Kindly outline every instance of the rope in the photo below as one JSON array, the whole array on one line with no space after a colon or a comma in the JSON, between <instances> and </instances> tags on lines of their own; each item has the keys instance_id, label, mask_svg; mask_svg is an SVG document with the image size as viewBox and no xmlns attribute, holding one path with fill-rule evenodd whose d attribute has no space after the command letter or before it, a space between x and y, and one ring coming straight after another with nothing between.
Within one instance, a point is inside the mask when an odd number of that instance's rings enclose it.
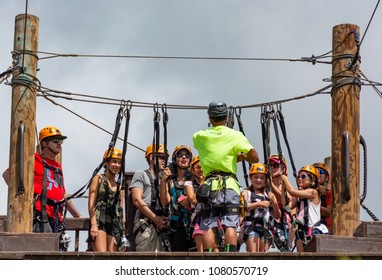
<instances>
[{"instance_id":1,"label":"rope","mask_svg":"<svg viewBox=\"0 0 382 280\"><path fill-rule=\"evenodd\" d=\"M112 136L111 140L109 144L109 147L106 154L110 154L110 152L115 146L116 140L118 136L123 117L124 117L123 110L124 112L124 106L122 103L119 109L116 117L115 126L114 132ZM87 183L69 197L66 199L69 200L75 198L81 197L88 189L90 186L91 181L94 176L96 176L105 163L107 158L104 158L101 163L97 166Z\"/></svg>"},{"instance_id":2,"label":"rope","mask_svg":"<svg viewBox=\"0 0 382 280\"><path fill-rule=\"evenodd\" d=\"M284 141L287 147L288 153L292 168L293 172L293 176L296 178L297 177L297 173L293 157L289 143L287 136L286 128L285 124L284 117L281 110L281 104L279 104L278 107L278 109L276 113L276 117L279 121L280 127L283 134ZM282 153L281 155L279 152L280 162L281 162Z\"/></svg>"},{"instance_id":3,"label":"rope","mask_svg":"<svg viewBox=\"0 0 382 280\"><path fill-rule=\"evenodd\" d=\"M243 125L241 119L241 109L242 108L238 107L234 109L234 112L236 116L238 125L239 127L240 132L245 136L245 131L244 133ZM244 160L243 159L242 164L243 171L245 183L247 188L249 187L249 179L247 170L246 161ZM232 125L234 122L234 120L232 116Z\"/></svg>"},{"instance_id":4,"label":"rope","mask_svg":"<svg viewBox=\"0 0 382 280\"><path fill-rule=\"evenodd\" d=\"M309 58L304 57L300 58L269 58L247 57L225 57L191 56L172 56L138 55L115 55L93 54L77 54L73 53L69 54L63 54L51 52L38 51L35 53L45 54L49 56L39 58L41 60L59 57L96 58L114 58L137 59L164 59L187 60L215 60L238 61L267 61L290 62L311 62ZM324 61L316 61L316 63L330 64L330 62ZM323 57L322 55L318 57Z\"/></svg>"}]
</instances>

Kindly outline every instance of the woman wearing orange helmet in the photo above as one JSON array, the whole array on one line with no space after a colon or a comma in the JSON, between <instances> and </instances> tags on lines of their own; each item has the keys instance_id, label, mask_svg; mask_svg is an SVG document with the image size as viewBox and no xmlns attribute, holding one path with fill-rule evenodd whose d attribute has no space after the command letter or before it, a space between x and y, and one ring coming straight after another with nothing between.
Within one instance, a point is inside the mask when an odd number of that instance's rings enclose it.
<instances>
[{"instance_id":1,"label":"woman wearing orange helmet","mask_svg":"<svg viewBox=\"0 0 382 280\"><path fill-rule=\"evenodd\" d=\"M191 225L191 202L185 191L185 182L191 180L191 174L189 169L192 157L192 152L190 147L186 145L178 145L174 150L172 156L172 161L171 165L163 170L160 187L160 199L163 206L168 206L170 209L170 222L169 239L171 246L171 251L187 251L194 246L192 238Z\"/></svg>"},{"instance_id":2,"label":"woman wearing orange helmet","mask_svg":"<svg viewBox=\"0 0 382 280\"><path fill-rule=\"evenodd\" d=\"M115 177L119 174L122 161L122 151L116 148L112 148L105 151L103 158L105 171L104 174L98 174L93 177L90 184L89 191L88 207L89 211L89 217L91 225L90 234L90 241L94 251L103 252L110 252L117 251L118 247L116 243L115 232L117 232L115 228L114 219L121 212L116 210L118 207L122 208L122 202L120 198L123 197L122 192L115 179ZM120 201L113 201L118 197ZM116 193L120 191L119 195Z\"/></svg>"},{"instance_id":3,"label":"woman wearing orange helmet","mask_svg":"<svg viewBox=\"0 0 382 280\"><path fill-rule=\"evenodd\" d=\"M288 179L285 175L281 175L281 179L283 182L282 192L285 193L285 191L292 195L292 208L297 207L297 216L294 225L296 228L296 244L298 252L304 252L304 246L310 238L317 234L329 233L325 225L321 223L320 205L321 206L319 183L319 171L312 165L305 165L298 171L297 181L298 189L295 189L290 183Z\"/></svg>"},{"instance_id":4,"label":"woman wearing orange helmet","mask_svg":"<svg viewBox=\"0 0 382 280\"><path fill-rule=\"evenodd\" d=\"M248 189L244 190L244 197L247 204L248 211L246 216L243 221L244 225L244 236L243 238L246 243L247 252L263 252L267 251L270 245L269 240L272 236L273 224L273 220L280 218L281 213L278 207L275 195L267 190L267 176L268 172L266 166L261 163L254 163L250 169L250 175L251 185Z\"/></svg>"}]
</instances>

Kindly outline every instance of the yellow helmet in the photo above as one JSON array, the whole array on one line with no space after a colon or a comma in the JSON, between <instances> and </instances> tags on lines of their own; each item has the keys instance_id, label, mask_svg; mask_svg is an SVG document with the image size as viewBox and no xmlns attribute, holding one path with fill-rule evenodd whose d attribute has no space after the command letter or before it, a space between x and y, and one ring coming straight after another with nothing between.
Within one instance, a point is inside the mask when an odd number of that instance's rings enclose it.
<instances>
[{"instance_id":1,"label":"yellow helmet","mask_svg":"<svg viewBox=\"0 0 382 280\"><path fill-rule=\"evenodd\" d=\"M315 162L317 163L313 163L313 166L317 169L321 169L325 171L328 177L328 180L330 180L330 172L329 168L326 164L319 162Z\"/></svg>"},{"instance_id":2,"label":"yellow helmet","mask_svg":"<svg viewBox=\"0 0 382 280\"><path fill-rule=\"evenodd\" d=\"M176 146L172 154L172 161L175 162L176 160L176 155L180 150L184 149L188 151L190 155L190 158L192 158L192 152L190 147L186 145L180 145Z\"/></svg>"},{"instance_id":3,"label":"yellow helmet","mask_svg":"<svg viewBox=\"0 0 382 280\"><path fill-rule=\"evenodd\" d=\"M39 133L39 139L40 143L45 139L49 137L55 137L59 138L63 140L67 138L67 137L62 135L61 131L56 127L51 126L47 126L47 127L42 128Z\"/></svg>"},{"instance_id":4,"label":"yellow helmet","mask_svg":"<svg viewBox=\"0 0 382 280\"><path fill-rule=\"evenodd\" d=\"M265 165L262 163L256 163L252 165L250 169L250 173L249 173L250 175L259 173L264 174L268 174L267 169L266 165Z\"/></svg>"},{"instance_id":5,"label":"yellow helmet","mask_svg":"<svg viewBox=\"0 0 382 280\"><path fill-rule=\"evenodd\" d=\"M319 171L312 165L306 165L302 167L299 171L299 173L303 171L307 172L315 176L317 178L314 180L318 180L319 176Z\"/></svg>"},{"instance_id":6,"label":"yellow helmet","mask_svg":"<svg viewBox=\"0 0 382 280\"><path fill-rule=\"evenodd\" d=\"M195 155L192 160L190 165L191 169L195 163L196 164L199 160L200 162L200 159L198 155Z\"/></svg>"},{"instance_id":7,"label":"yellow helmet","mask_svg":"<svg viewBox=\"0 0 382 280\"><path fill-rule=\"evenodd\" d=\"M146 148L145 157L146 158L154 152L153 145L154 144L151 144ZM161 144L160 143L158 149L157 153L160 154L165 154L165 150L163 145ZM167 157L169 157L169 155L167 152ZM155 149L155 146L154 147Z\"/></svg>"},{"instance_id":8,"label":"yellow helmet","mask_svg":"<svg viewBox=\"0 0 382 280\"><path fill-rule=\"evenodd\" d=\"M114 158L122 160L122 154L123 154L121 150L117 148L112 148L109 152L109 149L106 150L103 157L104 161L107 158Z\"/></svg>"}]
</instances>

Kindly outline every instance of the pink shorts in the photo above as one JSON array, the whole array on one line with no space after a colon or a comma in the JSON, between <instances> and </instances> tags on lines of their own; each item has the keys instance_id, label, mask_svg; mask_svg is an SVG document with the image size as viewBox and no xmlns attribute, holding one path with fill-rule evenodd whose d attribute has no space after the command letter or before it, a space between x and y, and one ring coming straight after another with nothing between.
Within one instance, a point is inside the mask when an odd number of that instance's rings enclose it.
<instances>
[{"instance_id":1,"label":"pink shorts","mask_svg":"<svg viewBox=\"0 0 382 280\"><path fill-rule=\"evenodd\" d=\"M194 236L200 234L198 235L202 235L204 234L204 230L201 230L200 227L199 223L197 223L194 225L194 229L192 237L194 238Z\"/></svg>"}]
</instances>

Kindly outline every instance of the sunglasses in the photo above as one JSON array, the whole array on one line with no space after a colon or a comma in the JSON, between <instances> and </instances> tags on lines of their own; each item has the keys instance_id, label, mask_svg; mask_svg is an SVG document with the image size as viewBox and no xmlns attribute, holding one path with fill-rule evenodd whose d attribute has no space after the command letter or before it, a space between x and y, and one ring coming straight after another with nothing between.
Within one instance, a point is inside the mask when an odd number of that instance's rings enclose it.
<instances>
[{"instance_id":1,"label":"sunglasses","mask_svg":"<svg viewBox=\"0 0 382 280\"><path fill-rule=\"evenodd\" d=\"M278 163L272 162L274 163L270 163L270 167L273 168L279 168L280 166L280 164Z\"/></svg>"},{"instance_id":2,"label":"sunglasses","mask_svg":"<svg viewBox=\"0 0 382 280\"><path fill-rule=\"evenodd\" d=\"M50 140L52 141L52 142L56 144L63 144L63 139L55 138Z\"/></svg>"},{"instance_id":3,"label":"sunglasses","mask_svg":"<svg viewBox=\"0 0 382 280\"><path fill-rule=\"evenodd\" d=\"M297 179L304 179L302 180L306 179L310 179L312 178L308 175L304 174L297 176Z\"/></svg>"},{"instance_id":4,"label":"sunglasses","mask_svg":"<svg viewBox=\"0 0 382 280\"><path fill-rule=\"evenodd\" d=\"M184 156L189 159L190 158L190 154L186 153L177 153L176 156L178 158L182 158Z\"/></svg>"},{"instance_id":5,"label":"sunglasses","mask_svg":"<svg viewBox=\"0 0 382 280\"><path fill-rule=\"evenodd\" d=\"M324 175L325 173L325 171L321 169L318 169L319 173L319 174Z\"/></svg>"},{"instance_id":6,"label":"sunglasses","mask_svg":"<svg viewBox=\"0 0 382 280\"><path fill-rule=\"evenodd\" d=\"M163 160L165 160L166 157L163 155L156 155L156 158Z\"/></svg>"}]
</instances>

